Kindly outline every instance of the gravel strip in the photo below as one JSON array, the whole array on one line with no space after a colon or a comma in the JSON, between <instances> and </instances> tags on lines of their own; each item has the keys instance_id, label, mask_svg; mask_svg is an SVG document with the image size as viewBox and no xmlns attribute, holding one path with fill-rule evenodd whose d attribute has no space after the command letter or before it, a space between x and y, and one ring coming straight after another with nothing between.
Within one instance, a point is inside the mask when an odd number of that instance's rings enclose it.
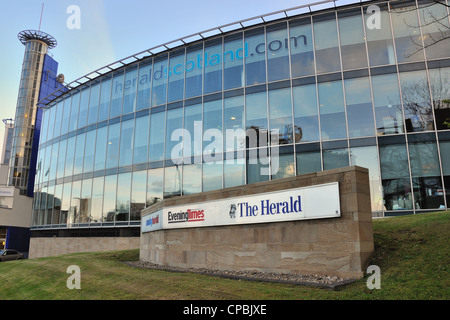
<instances>
[{"instance_id":1,"label":"gravel strip","mask_svg":"<svg viewBox=\"0 0 450 320\"><path fill-rule=\"evenodd\" d=\"M306 285L334 289L339 286L353 282L355 279L345 279L334 276L313 275L297 274L287 274L271 273L255 271L238 271L198 268L184 268L160 265L144 261L129 261L125 263L133 267L160 270L174 272L189 272L240 280L247 280L282 283Z\"/></svg>"}]
</instances>

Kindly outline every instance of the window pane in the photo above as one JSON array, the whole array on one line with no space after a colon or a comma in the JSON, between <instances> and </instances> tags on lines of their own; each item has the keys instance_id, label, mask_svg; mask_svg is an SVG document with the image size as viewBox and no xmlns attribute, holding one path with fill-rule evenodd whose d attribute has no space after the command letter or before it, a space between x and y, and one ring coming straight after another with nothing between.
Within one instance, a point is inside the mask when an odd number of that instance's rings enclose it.
<instances>
[{"instance_id":1,"label":"window pane","mask_svg":"<svg viewBox=\"0 0 450 320\"><path fill-rule=\"evenodd\" d=\"M72 184L71 200L70 203L69 215L67 223L70 227L71 224L79 223L80 204L81 190L81 181L74 181Z\"/></svg>"},{"instance_id":2,"label":"window pane","mask_svg":"<svg viewBox=\"0 0 450 320\"><path fill-rule=\"evenodd\" d=\"M157 168L159 169L154 169L148 170L147 193L147 206L149 206L162 200L163 198L163 184L164 168Z\"/></svg>"},{"instance_id":3,"label":"window pane","mask_svg":"<svg viewBox=\"0 0 450 320\"><path fill-rule=\"evenodd\" d=\"M165 159L173 159L177 158L182 157L182 150L179 146L182 140L182 133L181 129L183 129L183 108L179 108L167 111L166 135L165 149L166 147ZM172 141L172 134L174 134L174 141Z\"/></svg>"},{"instance_id":4,"label":"window pane","mask_svg":"<svg viewBox=\"0 0 450 320\"><path fill-rule=\"evenodd\" d=\"M221 38L205 43L205 52L204 57L202 62L201 58L199 63L204 65L204 75L205 79L204 84L204 94L210 93L222 90L222 62L221 57L223 53L222 42L222 38Z\"/></svg>"},{"instance_id":5,"label":"window pane","mask_svg":"<svg viewBox=\"0 0 450 320\"><path fill-rule=\"evenodd\" d=\"M112 83L112 87L111 102L109 116L111 118L118 116L122 113L122 101L124 89L123 87L124 77L124 70L114 73Z\"/></svg>"},{"instance_id":6,"label":"window pane","mask_svg":"<svg viewBox=\"0 0 450 320\"><path fill-rule=\"evenodd\" d=\"M153 86L152 91L152 98L151 105L154 106L161 105L166 103L167 78L167 55L166 55L154 60Z\"/></svg>"},{"instance_id":7,"label":"window pane","mask_svg":"<svg viewBox=\"0 0 450 320\"><path fill-rule=\"evenodd\" d=\"M136 95L138 75L138 71L136 65L135 67L127 68L126 70L124 84L123 89L124 93L123 100L123 110L122 114L125 114L136 111Z\"/></svg>"},{"instance_id":8,"label":"window pane","mask_svg":"<svg viewBox=\"0 0 450 320\"><path fill-rule=\"evenodd\" d=\"M296 157L297 167L297 174L299 175L304 174L321 171L321 156L320 151L315 151L311 152L306 152L298 153L298 151Z\"/></svg>"},{"instance_id":9,"label":"window pane","mask_svg":"<svg viewBox=\"0 0 450 320\"><path fill-rule=\"evenodd\" d=\"M85 146L84 157L84 167L83 171L84 173L88 172L92 172L94 169L94 160L95 150L96 132L97 131L93 130L86 133L86 140L87 142Z\"/></svg>"},{"instance_id":10,"label":"window pane","mask_svg":"<svg viewBox=\"0 0 450 320\"><path fill-rule=\"evenodd\" d=\"M64 177L65 161L66 157L67 141L68 140L62 140L60 143L58 158L57 170L56 174L56 178L60 178Z\"/></svg>"},{"instance_id":11,"label":"window pane","mask_svg":"<svg viewBox=\"0 0 450 320\"><path fill-rule=\"evenodd\" d=\"M130 221L139 221L141 216L141 211L145 208L146 202L146 195L147 175L147 171L145 170L143 171L133 172L132 177L132 189L131 193L130 216Z\"/></svg>"},{"instance_id":12,"label":"window pane","mask_svg":"<svg viewBox=\"0 0 450 320\"><path fill-rule=\"evenodd\" d=\"M280 154L275 157L272 155L271 159L272 171L272 179L276 179L294 176L296 172L294 160L294 155L293 153L291 154Z\"/></svg>"},{"instance_id":13,"label":"window pane","mask_svg":"<svg viewBox=\"0 0 450 320\"><path fill-rule=\"evenodd\" d=\"M88 125L92 124L97 122L99 106L100 88L100 82L98 81L91 85L91 88L89 100L88 123Z\"/></svg>"},{"instance_id":14,"label":"window pane","mask_svg":"<svg viewBox=\"0 0 450 320\"><path fill-rule=\"evenodd\" d=\"M80 103L79 115L78 124L78 128L82 128L82 127L86 126L88 113L89 103L90 87L86 87L88 88L82 90L81 92Z\"/></svg>"},{"instance_id":15,"label":"window pane","mask_svg":"<svg viewBox=\"0 0 450 320\"><path fill-rule=\"evenodd\" d=\"M65 171L64 176L71 176L73 173L74 160L75 142L76 137L75 136L70 138L67 141L67 147L66 160ZM44 166L44 175L46 171Z\"/></svg>"},{"instance_id":16,"label":"window pane","mask_svg":"<svg viewBox=\"0 0 450 320\"><path fill-rule=\"evenodd\" d=\"M202 168L201 164L194 164L190 165L183 165L183 195L186 195L201 192L202 188Z\"/></svg>"},{"instance_id":17,"label":"window pane","mask_svg":"<svg viewBox=\"0 0 450 320\"><path fill-rule=\"evenodd\" d=\"M108 132L108 141L107 150L106 165L106 169L118 167L119 151L120 129L120 123L117 123L110 126L109 125Z\"/></svg>"},{"instance_id":18,"label":"window pane","mask_svg":"<svg viewBox=\"0 0 450 320\"><path fill-rule=\"evenodd\" d=\"M413 71L415 72L400 73L401 84L406 128L407 132L413 132L430 130L434 129L432 110L428 83L426 73L425 71Z\"/></svg>"},{"instance_id":19,"label":"window pane","mask_svg":"<svg viewBox=\"0 0 450 320\"><path fill-rule=\"evenodd\" d=\"M82 185L80 203L80 223L86 223L90 222L90 215L92 203L91 192L92 194L92 179L82 180Z\"/></svg>"},{"instance_id":20,"label":"window pane","mask_svg":"<svg viewBox=\"0 0 450 320\"><path fill-rule=\"evenodd\" d=\"M382 183L383 187L384 204L386 210L408 210L412 209L412 199L411 188L409 178L409 169L407 153L405 144L398 144L396 145L385 145L379 147Z\"/></svg>"},{"instance_id":21,"label":"window pane","mask_svg":"<svg viewBox=\"0 0 450 320\"><path fill-rule=\"evenodd\" d=\"M447 209L449 207L450 207L450 157L450 142L448 141L441 141L439 144L441 160L442 164L442 169L444 178L444 182L446 190Z\"/></svg>"},{"instance_id":22,"label":"window pane","mask_svg":"<svg viewBox=\"0 0 450 320\"><path fill-rule=\"evenodd\" d=\"M203 44L194 46L186 48L186 57L185 74L186 78L185 83L185 97L187 98L201 95L203 86L202 85L203 68L201 68L198 61L203 55Z\"/></svg>"},{"instance_id":23,"label":"window pane","mask_svg":"<svg viewBox=\"0 0 450 320\"><path fill-rule=\"evenodd\" d=\"M379 27L370 22L373 17L374 11L367 10L368 6L363 8L365 15L367 44L370 66L386 65L395 63L395 57L392 37L391 26L387 4L377 3L378 8L380 9L379 14Z\"/></svg>"},{"instance_id":24,"label":"window pane","mask_svg":"<svg viewBox=\"0 0 450 320\"><path fill-rule=\"evenodd\" d=\"M373 97L375 110L376 124L378 135L401 133L404 133L402 110L397 76L395 74L372 76Z\"/></svg>"},{"instance_id":25,"label":"window pane","mask_svg":"<svg viewBox=\"0 0 450 320\"><path fill-rule=\"evenodd\" d=\"M369 178L371 201L372 211L374 212L383 210L383 199L381 183L381 179L379 167L378 154L376 146L367 146L365 147L350 148L350 158L352 167L355 165L370 169L369 170Z\"/></svg>"},{"instance_id":26,"label":"window pane","mask_svg":"<svg viewBox=\"0 0 450 320\"><path fill-rule=\"evenodd\" d=\"M120 149L119 166L132 165L133 147L134 122L134 119L132 119L122 122L121 128L120 141Z\"/></svg>"},{"instance_id":27,"label":"window pane","mask_svg":"<svg viewBox=\"0 0 450 320\"><path fill-rule=\"evenodd\" d=\"M224 186L225 188L237 186L245 184L245 179L246 175L245 168L246 163L244 158L232 159L227 158L224 163Z\"/></svg>"},{"instance_id":28,"label":"window pane","mask_svg":"<svg viewBox=\"0 0 450 320\"><path fill-rule=\"evenodd\" d=\"M68 132L69 128L69 124L71 115L71 101L70 97L64 99L64 111L62 116L61 131L61 135L62 135Z\"/></svg>"},{"instance_id":29,"label":"window pane","mask_svg":"<svg viewBox=\"0 0 450 320\"><path fill-rule=\"evenodd\" d=\"M151 114L150 119L150 128L149 157L149 161L155 161L164 159L164 149L165 127L165 112L160 112L158 113Z\"/></svg>"},{"instance_id":30,"label":"window pane","mask_svg":"<svg viewBox=\"0 0 450 320\"><path fill-rule=\"evenodd\" d=\"M102 215L103 195L104 181L104 177L98 177L93 179L92 192L92 205L91 210L90 223L98 223L102 221Z\"/></svg>"},{"instance_id":31,"label":"window pane","mask_svg":"<svg viewBox=\"0 0 450 320\"><path fill-rule=\"evenodd\" d=\"M73 95L72 94L71 109L70 119L69 132L70 132L77 129L78 119L79 108L80 100L80 93L78 92Z\"/></svg>"},{"instance_id":32,"label":"window pane","mask_svg":"<svg viewBox=\"0 0 450 320\"><path fill-rule=\"evenodd\" d=\"M147 162L148 156L148 150L149 128L149 115L137 118L136 119L134 137L133 161L134 164Z\"/></svg>"},{"instance_id":33,"label":"window pane","mask_svg":"<svg viewBox=\"0 0 450 320\"><path fill-rule=\"evenodd\" d=\"M130 203L131 179L131 173L118 174L117 191L116 208L116 212L115 221L129 221Z\"/></svg>"},{"instance_id":34,"label":"window pane","mask_svg":"<svg viewBox=\"0 0 450 320\"><path fill-rule=\"evenodd\" d=\"M367 67L367 57L366 53L364 29L363 26L361 13L360 9L350 12L342 11L338 13L339 23L339 32L341 47L342 62L344 70Z\"/></svg>"},{"instance_id":35,"label":"window pane","mask_svg":"<svg viewBox=\"0 0 450 320\"><path fill-rule=\"evenodd\" d=\"M249 147L268 146L268 127L267 104L267 92L258 93L246 95L246 133L249 138L247 145Z\"/></svg>"},{"instance_id":36,"label":"window pane","mask_svg":"<svg viewBox=\"0 0 450 320\"><path fill-rule=\"evenodd\" d=\"M264 28L260 28L258 29L254 29L250 31L246 31L244 35L245 42L245 46L249 49L249 53L245 60L245 65L246 85L251 85L266 82L266 66L265 62L266 56L265 51L265 39Z\"/></svg>"},{"instance_id":37,"label":"window pane","mask_svg":"<svg viewBox=\"0 0 450 320\"><path fill-rule=\"evenodd\" d=\"M49 174L49 181L54 180L56 177L56 172L58 159L58 155L59 143L55 143L52 147L51 158L51 164Z\"/></svg>"},{"instance_id":38,"label":"window pane","mask_svg":"<svg viewBox=\"0 0 450 320\"><path fill-rule=\"evenodd\" d=\"M419 5L419 16L422 28L423 38L427 59L432 59L448 57L450 56L450 27L448 19L448 15L445 4L439 3L431 4L427 3L423 5Z\"/></svg>"},{"instance_id":39,"label":"window pane","mask_svg":"<svg viewBox=\"0 0 450 320\"><path fill-rule=\"evenodd\" d=\"M249 184L269 180L270 170L269 164L268 149L266 148L260 148L256 149L250 150L249 155L247 162L247 183Z\"/></svg>"},{"instance_id":40,"label":"window pane","mask_svg":"<svg viewBox=\"0 0 450 320\"><path fill-rule=\"evenodd\" d=\"M393 28L396 47L397 59L398 63L415 61L424 59L422 41L418 21L417 13L415 6L403 7L399 7L393 6L393 10L391 10Z\"/></svg>"},{"instance_id":41,"label":"window pane","mask_svg":"<svg viewBox=\"0 0 450 320\"><path fill-rule=\"evenodd\" d=\"M95 147L95 162L94 169L95 171L100 170L104 170L105 168L105 159L107 147L107 127L102 127L97 130L97 133Z\"/></svg>"},{"instance_id":42,"label":"window pane","mask_svg":"<svg viewBox=\"0 0 450 320\"><path fill-rule=\"evenodd\" d=\"M293 87L294 114L295 130L295 142L319 141L319 125L317 101L316 88L315 84L296 87Z\"/></svg>"},{"instance_id":43,"label":"window pane","mask_svg":"<svg viewBox=\"0 0 450 320\"><path fill-rule=\"evenodd\" d=\"M204 135L203 139L204 143L203 152L209 156L214 157L214 154L222 152L223 148L223 142L215 138L221 137L222 133L222 100L213 101L204 103L204 112L203 125Z\"/></svg>"},{"instance_id":44,"label":"window pane","mask_svg":"<svg viewBox=\"0 0 450 320\"><path fill-rule=\"evenodd\" d=\"M336 21L334 13L328 17L330 20L321 21L317 19L323 19L322 15L317 18L313 18L315 47L316 53L316 63L317 73L331 72L340 70L340 57L339 53Z\"/></svg>"},{"instance_id":45,"label":"window pane","mask_svg":"<svg viewBox=\"0 0 450 320\"><path fill-rule=\"evenodd\" d=\"M185 157L202 154L202 139L196 139L199 141L194 141L194 138L198 136L202 136L202 104L195 104L197 105L186 106L184 110L184 127L186 135L183 138L183 152Z\"/></svg>"},{"instance_id":46,"label":"window pane","mask_svg":"<svg viewBox=\"0 0 450 320\"><path fill-rule=\"evenodd\" d=\"M100 98L99 109L98 120L99 122L108 119L109 113L109 109L111 98L111 91L112 81L110 77L106 77L102 79L101 86Z\"/></svg>"},{"instance_id":47,"label":"window pane","mask_svg":"<svg viewBox=\"0 0 450 320\"><path fill-rule=\"evenodd\" d=\"M275 90L269 91L269 116L270 114L269 124L271 135L278 135L278 140L279 144L286 144L294 142L293 141L292 108L291 97L291 88L284 88L286 89Z\"/></svg>"},{"instance_id":48,"label":"window pane","mask_svg":"<svg viewBox=\"0 0 450 320\"><path fill-rule=\"evenodd\" d=\"M220 189L222 188L223 166L223 161L215 161L211 162L203 163L203 192Z\"/></svg>"},{"instance_id":49,"label":"window pane","mask_svg":"<svg viewBox=\"0 0 450 320\"><path fill-rule=\"evenodd\" d=\"M163 193L164 198L168 198L181 195L181 187L182 167L180 166L173 166L171 167L165 167L164 180L164 195Z\"/></svg>"},{"instance_id":50,"label":"window pane","mask_svg":"<svg viewBox=\"0 0 450 320\"><path fill-rule=\"evenodd\" d=\"M345 114L343 95L342 81L335 81L333 82L319 83L318 88L319 95L320 117L322 139L325 140L347 138Z\"/></svg>"},{"instance_id":51,"label":"window pane","mask_svg":"<svg viewBox=\"0 0 450 320\"><path fill-rule=\"evenodd\" d=\"M238 33L224 38L224 90L235 88L242 87L244 83L243 72L243 61L245 53L249 50L244 50L243 36L242 33Z\"/></svg>"},{"instance_id":52,"label":"window pane","mask_svg":"<svg viewBox=\"0 0 450 320\"><path fill-rule=\"evenodd\" d=\"M63 186L64 185L60 184L55 186L54 203L53 215L52 220L52 224L58 224L60 223L61 205L62 196Z\"/></svg>"},{"instance_id":53,"label":"window pane","mask_svg":"<svg viewBox=\"0 0 450 320\"><path fill-rule=\"evenodd\" d=\"M268 52L267 57L268 81L273 81L290 78L289 61L289 49L288 40L287 23L278 23L280 24L271 25L266 28L267 36L267 48Z\"/></svg>"},{"instance_id":54,"label":"window pane","mask_svg":"<svg viewBox=\"0 0 450 320\"><path fill-rule=\"evenodd\" d=\"M314 59L312 35L312 30L310 21L310 17L305 19L289 21L290 42L292 78L314 74Z\"/></svg>"},{"instance_id":55,"label":"window pane","mask_svg":"<svg viewBox=\"0 0 450 320\"><path fill-rule=\"evenodd\" d=\"M347 108L348 131L349 137L356 137L371 136L375 135L372 103L369 80L368 78L358 78L356 79L351 79L345 80L345 93Z\"/></svg>"},{"instance_id":56,"label":"window pane","mask_svg":"<svg viewBox=\"0 0 450 320\"><path fill-rule=\"evenodd\" d=\"M153 77L152 68L152 60L139 63L139 80L138 85L137 100L136 104L137 106L137 110L141 110L150 107L151 89L152 75Z\"/></svg>"},{"instance_id":57,"label":"window pane","mask_svg":"<svg viewBox=\"0 0 450 320\"><path fill-rule=\"evenodd\" d=\"M323 150L323 160L324 170L332 169L336 168L340 168L349 166L349 160L348 151L346 147L345 149Z\"/></svg>"},{"instance_id":58,"label":"window pane","mask_svg":"<svg viewBox=\"0 0 450 320\"><path fill-rule=\"evenodd\" d=\"M184 89L184 76L185 54L185 50L183 49L176 52L170 52L169 69L168 92L168 102L176 101L183 99Z\"/></svg>"},{"instance_id":59,"label":"window pane","mask_svg":"<svg viewBox=\"0 0 450 320\"><path fill-rule=\"evenodd\" d=\"M245 138L244 107L244 96L236 96L238 97L229 98L224 100L224 142L226 151L233 151L238 150L245 149Z\"/></svg>"},{"instance_id":60,"label":"window pane","mask_svg":"<svg viewBox=\"0 0 450 320\"><path fill-rule=\"evenodd\" d=\"M59 101L54 108L56 109L55 125L53 138L54 137L56 137L60 136L61 132L61 124L63 113L64 104L63 101Z\"/></svg>"},{"instance_id":61,"label":"window pane","mask_svg":"<svg viewBox=\"0 0 450 320\"><path fill-rule=\"evenodd\" d=\"M450 81L447 80L450 79L450 68L442 68L436 69L429 70L431 93L433 98L434 110L436 125L438 130L443 130L450 129Z\"/></svg>"},{"instance_id":62,"label":"window pane","mask_svg":"<svg viewBox=\"0 0 450 320\"><path fill-rule=\"evenodd\" d=\"M86 136L84 133L77 136L76 139L75 155L74 162L74 168L73 173L74 175L82 173L83 166L84 154L85 140Z\"/></svg>"},{"instance_id":63,"label":"window pane","mask_svg":"<svg viewBox=\"0 0 450 320\"><path fill-rule=\"evenodd\" d=\"M106 176L105 179L104 191L103 204L103 216L102 220L106 222L113 222L116 214L116 197L117 179L117 175L113 175L111 176Z\"/></svg>"},{"instance_id":64,"label":"window pane","mask_svg":"<svg viewBox=\"0 0 450 320\"><path fill-rule=\"evenodd\" d=\"M60 223L63 224L67 224L68 222L69 211L70 209L71 191L72 183L65 183L63 186L63 193L61 205L61 214ZM42 203L41 205L42 208ZM41 201L42 202L42 198Z\"/></svg>"}]
</instances>

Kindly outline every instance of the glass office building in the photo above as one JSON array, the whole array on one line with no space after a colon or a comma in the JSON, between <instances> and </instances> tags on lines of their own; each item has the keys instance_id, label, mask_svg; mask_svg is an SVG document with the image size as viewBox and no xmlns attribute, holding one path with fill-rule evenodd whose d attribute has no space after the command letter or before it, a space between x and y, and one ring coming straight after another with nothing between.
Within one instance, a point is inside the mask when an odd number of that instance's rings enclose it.
<instances>
[{"instance_id":1,"label":"glass office building","mask_svg":"<svg viewBox=\"0 0 450 320\"><path fill-rule=\"evenodd\" d=\"M246 26L242 22L239 28L189 42L183 40L175 47L163 46L159 52L148 52L146 56L113 68L76 86L44 106L36 177L32 229L36 236L64 230L65 234L80 235L108 230L140 230L140 210L164 198L207 191L352 165L369 168L373 215L384 216L444 209L450 206L450 28L448 6L430 1L372 1L293 15Z\"/></svg>"}]
</instances>

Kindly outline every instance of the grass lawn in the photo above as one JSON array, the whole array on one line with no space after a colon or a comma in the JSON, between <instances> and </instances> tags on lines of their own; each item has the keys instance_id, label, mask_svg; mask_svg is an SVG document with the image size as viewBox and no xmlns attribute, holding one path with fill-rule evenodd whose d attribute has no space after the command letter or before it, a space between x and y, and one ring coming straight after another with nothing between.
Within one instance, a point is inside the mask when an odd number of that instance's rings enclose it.
<instances>
[{"instance_id":1,"label":"grass lawn","mask_svg":"<svg viewBox=\"0 0 450 320\"><path fill-rule=\"evenodd\" d=\"M228 300L232 299L247 300L286 300L297 299L320 300L399 300L450 300L450 279L449 275L450 259L449 231L450 227L450 212L427 213L374 220L374 231L375 251L371 263L380 267L381 273L381 289L368 289L366 285L368 275L364 278L334 291L327 289L304 286L228 279L189 273L180 273L134 268L122 263L122 261L138 260L139 250L118 251L99 253L81 253L45 258L0 263L0 299L5 300L15 299L30 300L141 300L148 299L181 300ZM81 289L69 290L65 284L70 275L66 271L69 265L78 265L81 271Z\"/></svg>"}]
</instances>

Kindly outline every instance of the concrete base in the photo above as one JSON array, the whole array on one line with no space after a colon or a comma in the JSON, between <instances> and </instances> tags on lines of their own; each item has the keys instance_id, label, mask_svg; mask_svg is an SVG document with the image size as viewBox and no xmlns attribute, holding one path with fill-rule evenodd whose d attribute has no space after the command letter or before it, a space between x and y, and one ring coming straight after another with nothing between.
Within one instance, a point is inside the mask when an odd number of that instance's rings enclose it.
<instances>
[{"instance_id":1,"label":"concrete base","mask_svg":"<svg viewBox=\"0 0 450 320\"><path fill-rule=\"evenodd\" d=\"M164 207L260 193L314 185L338 181L341 206L341 218L243 225L161 230L141 234L140 253L141 260L163 265L179 267L194 267L227 270L255 270L265 272L315 274L335 276L346 278L362 278L374 249L368 170L360 167L348 167L287 178L198 194L167 199L144 210L142 215L148 214ZM327 200L324 194L323 202Z\"/></svg>"}]
</instances>

